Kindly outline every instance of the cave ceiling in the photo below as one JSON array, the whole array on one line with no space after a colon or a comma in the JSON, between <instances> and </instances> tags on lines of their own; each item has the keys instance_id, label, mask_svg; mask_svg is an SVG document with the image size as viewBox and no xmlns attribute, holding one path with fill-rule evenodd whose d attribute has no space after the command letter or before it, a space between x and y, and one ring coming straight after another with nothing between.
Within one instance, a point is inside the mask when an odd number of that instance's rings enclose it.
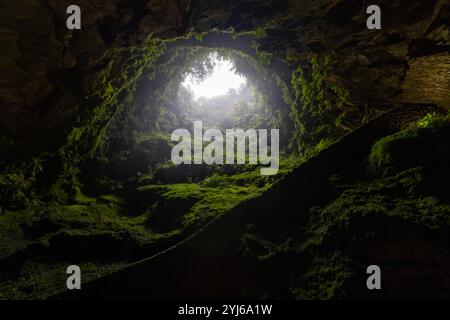
<instances>
[{"instance_id":1,"label":"cave ceiling","mask_svg":"<svg viewBox=\"0 0 450 320\"><path fill-rule=\"evenodd\" d=\"M334 67L329 79L350 91L353 105L375 104L389 108L399 103L431 103L448 108L450 76L449 34L450 2L443 0L415 1L400 0L394 1L321 0L285 1L264 0L260 1L146 0L133 1L113 0L90 1L78 0L76 4L83 8L83 26L81 31L70 34L65 27L66 9L71 1L7 0L1 2L0 19L1 23L0 36L1 49L0 66L2 77L0 89L0 103L3 132L21 132L46 125L55 129L68 124L86 97L91 94L93 77L111 56L106 55L111 49L139 45L151 34L155 37L170 39L193 33L233 30L240 33L263 27L268 35L259 41L260 48L280 60L286 59L286 52L293 53L304 60L309 51L330 54ZM383 9L382 30L367 30L365 23L367 17L365 9L373 1Z\"/></svg>"}]
</instances>

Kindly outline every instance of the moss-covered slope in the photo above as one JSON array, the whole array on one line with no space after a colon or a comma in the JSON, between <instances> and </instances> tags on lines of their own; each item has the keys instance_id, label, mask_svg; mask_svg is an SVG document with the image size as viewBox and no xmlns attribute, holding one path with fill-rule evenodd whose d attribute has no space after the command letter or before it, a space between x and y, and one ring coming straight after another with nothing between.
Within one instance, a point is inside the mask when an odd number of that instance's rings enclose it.
<instances>
[{"instance_id":1,"label":"moss-covered slope","mask_svg":"<svg viewBox=\"0 0 450 320\"><path fill-rule=\"evenodd\" d=\"M429 115L412 123L400 132L391 134L385 126L384 134L375 128L387 119L395 117L395 113L391 112L351 134L300 166L261 195L243 202L186 241L157 256L143 260L105 278L87 284L86 291L77 295L68 294L63 297L94 297L101 293L113 297L164 297L168 298L207 297L283 298L298 299L375 298L446 298L450 293L448 268L450 264L449 227L450 201L448 192L450 171L448 167L450 152L441 143L449 139L450 120L448 116ZM368 291L366 287L366 268L374 263L382 268L382 291ZM335 164L351 147L367 151L347 162L360 165L342 166ZM407 139L412 146L399 152L398 146L402 147L401 139ZM438 154L440 160L429 163L426 159L435 159ZM323 190L318 198L316 188ZM422 145L425 136L427 143Z\"/></svg>"}]
</instances>

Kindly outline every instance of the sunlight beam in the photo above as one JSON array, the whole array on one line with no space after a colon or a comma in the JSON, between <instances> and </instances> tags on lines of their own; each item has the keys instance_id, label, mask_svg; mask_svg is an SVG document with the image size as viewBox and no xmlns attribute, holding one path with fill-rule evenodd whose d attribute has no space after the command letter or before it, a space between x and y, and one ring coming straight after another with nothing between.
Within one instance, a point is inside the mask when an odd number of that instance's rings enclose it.
<instances>
[{"instance_id":1,"label":"sunlight beam","mask_svg":"<svg viewBox=\"0 0 450 320\"><path fill-rule=\"evenodd\" d=\"M246 78L237 74L233 70L233 64L231 61L214 58L216 64L211 74L206 77L203 81L197 82L192 75L187 75L182 84L185 88L191 90L196 100L201 97L210 98L226 94L231 89L238 89L243 84L247 82Z\"/></svg>"}]
</instances>

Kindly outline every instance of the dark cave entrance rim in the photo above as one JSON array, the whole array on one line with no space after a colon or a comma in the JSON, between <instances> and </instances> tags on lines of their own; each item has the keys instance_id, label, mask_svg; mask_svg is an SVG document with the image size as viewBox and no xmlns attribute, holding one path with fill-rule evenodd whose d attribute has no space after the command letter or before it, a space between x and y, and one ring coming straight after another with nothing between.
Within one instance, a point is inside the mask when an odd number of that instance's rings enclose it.
<instances>
[{"instance_id":1,"label":"dark cave entrance rim","mask_svg":"<svg viewBox=\"0 0 450 320\"><path fill-rule=\"evenodd\" d=\"M283 89L278 82L282 82L285 87L289 89L293 67L288 62L275 57L269 53L270 57L265 61L261 61L260 56L258 40L261 38L251 33L239 34L237 35L230 32L214 31L201 35L191 35L190 37L164 40L165 51L159 59L160 63L165 63L171 60L175 56L177 51L207 52L216 54L227 60L230 60L234 65L235 73L247 79L248 86L252 86L252 89L269 100L268 104L274 106L283 105L284 111L287 115L289 112L289 108L284 97ZM185 69L179 77L175 86L179 89L183 80L188 73ZM180 63L189 65L192 61L185 61ZM153 90L146 90L145 86L140 90L150 92ZM148 93L143 96L148 96Z\"/></svg>"}]
</instances>

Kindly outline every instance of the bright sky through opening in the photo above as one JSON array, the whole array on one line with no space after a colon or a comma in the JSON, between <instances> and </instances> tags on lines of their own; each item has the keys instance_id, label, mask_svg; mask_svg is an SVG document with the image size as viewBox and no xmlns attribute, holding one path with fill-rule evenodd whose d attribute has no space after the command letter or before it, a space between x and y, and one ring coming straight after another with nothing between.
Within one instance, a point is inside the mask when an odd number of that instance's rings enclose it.
<instances>
[{"instance_id":1,"label":"bright sky through opening","mask_svg":"<svg viewBox=\"0 0 450 320\"><path fill-rule=\"evenodd\" d=\"M203 81L198 82L189 74L182 83L182 85L191 90L194 95L194 99L198 99L200 97L204 97L209 98L226 94L231 89L238 89L242 84L246 83L246 78L236 74L233 70L233 64L230 60L215 59L216 64L211 74L206 77Z\"/></svg>"}]
</instances>

